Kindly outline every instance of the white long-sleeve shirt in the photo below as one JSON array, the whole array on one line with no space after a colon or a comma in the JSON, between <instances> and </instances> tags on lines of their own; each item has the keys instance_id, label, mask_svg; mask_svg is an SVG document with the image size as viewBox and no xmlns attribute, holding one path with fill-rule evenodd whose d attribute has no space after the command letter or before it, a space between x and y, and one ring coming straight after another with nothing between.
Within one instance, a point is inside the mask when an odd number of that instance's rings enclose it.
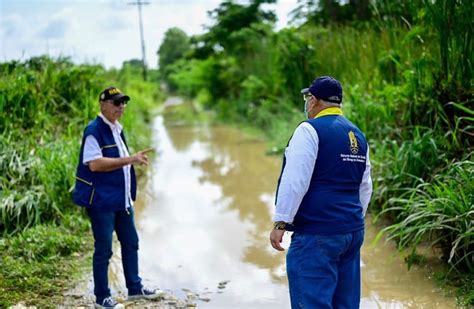
<instances>
[{"instance_id":1,"label":"white long-sleeve shirt","mask_svg":"<svg viewBox=\"0 0 474 309\"><path fill-rule=\"evenodd\" d=\"M103 157L101 149L97 140L93 135L88 135L85 140L83 156L83 164L87 166L89 162ZM129 153L125 144L123 140L120 135L123 129L122 125L117 121L114 123L110 122L101 112L99 115L110 128L111 128L115 142L118 148L120 157L128 157ZM133 201L131 198L131 165L126 165L122 167L125 179L125 194L126 208L133 206Z\"/></svg>"},{"instance_id":2,"label":"white long-sleeve shirt","mask_svg":"<svg viewBox=\"0 0 474 309\"><path fill-rule=\"evenodd\" d=\"M273 217L273 221L283 221L288 223L292 223L303 198L308 190L313 173L319 149L319 138L315 129L308 122L302 122L296 129L285 151L286 165L282 174L277 197L276 211ZM360 201L363 208L364 217L372 194L372 181L370 173L371 167L369 156L369 148L367 148L366 165L359 191Z\"/></svg>"}]
</instances>

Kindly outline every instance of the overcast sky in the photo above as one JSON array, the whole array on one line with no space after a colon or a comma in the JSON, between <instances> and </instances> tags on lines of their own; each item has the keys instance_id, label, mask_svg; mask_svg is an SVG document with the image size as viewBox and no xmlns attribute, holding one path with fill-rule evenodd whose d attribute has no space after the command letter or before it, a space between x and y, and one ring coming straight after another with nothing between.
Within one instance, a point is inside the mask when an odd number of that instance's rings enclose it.
<instances>
[{"instance_id":1,"label":"overcast sky","mask_svg":"<svg viewBox=\"0 0 474 309\"><path fill-rule=\"evenodd\" d=\"M100 63L108 67L120 67L123 61L135 58L141 59L141 50L137 7L126 3L136 1L128 0L0 0L0 62L11 60L23 60L36 55L48 54L54 57L60 55L69 56L76 62ZM156 68L158 59L156 53L167 29L171 27L179 27L189 35L203 33L203 25L209 25L213 22L208 17L207 12L217 7L221 1L217 0L149 0L150 4L143 7L143 17L146 51L146 59L149 67ZM287 26L288 13L297 6L297 0L279 0L277 4L264 6L275 10L278 17L277 29ZM237 1L242 4L247 1Z\"/></svg>"}]
</instances>

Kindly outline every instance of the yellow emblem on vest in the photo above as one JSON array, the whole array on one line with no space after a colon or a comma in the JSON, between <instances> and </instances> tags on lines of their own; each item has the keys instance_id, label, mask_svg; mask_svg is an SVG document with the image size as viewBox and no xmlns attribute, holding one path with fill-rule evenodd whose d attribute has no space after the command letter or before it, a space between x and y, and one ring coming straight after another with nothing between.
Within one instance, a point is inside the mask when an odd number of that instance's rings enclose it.
<instances>
[{"instance_id":1,"label":"yellow emblem on vest","mask_svg":"<svg viewBox=\"0 0 474 309\"><path fill-rule=\"evenodd\" d=\"M349 137L350 143L350 147L352 154L357 154L359 150L359 149L356 137L353 131L349 131L348 135Z\"/></svg>"}]
</instances>

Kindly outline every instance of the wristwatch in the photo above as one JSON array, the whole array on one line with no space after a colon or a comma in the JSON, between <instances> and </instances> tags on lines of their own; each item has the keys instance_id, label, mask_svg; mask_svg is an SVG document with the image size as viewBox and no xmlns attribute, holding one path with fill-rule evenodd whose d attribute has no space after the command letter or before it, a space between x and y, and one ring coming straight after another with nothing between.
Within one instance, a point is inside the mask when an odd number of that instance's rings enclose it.
<instances>
[{"instance_id":1,"label":"wristwatch","mask_svg":"<svg viewBox=\"0 0 474 309\"><path fill-rule=\"evenodd\" d=\"M273 223L273 228L277 230L286 230L286 222L282 221L278 221Z\"/></svg>"}]
</instances>

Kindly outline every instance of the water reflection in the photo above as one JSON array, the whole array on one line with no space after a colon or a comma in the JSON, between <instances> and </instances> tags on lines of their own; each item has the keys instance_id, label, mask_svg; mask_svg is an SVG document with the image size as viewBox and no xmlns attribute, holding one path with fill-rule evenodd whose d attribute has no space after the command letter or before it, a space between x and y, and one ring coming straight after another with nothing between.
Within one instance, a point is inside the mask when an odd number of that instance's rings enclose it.
<instances>
[{"instance_id":1,"label":"water reflection","mask_svg":"<svg viewBox=\"0 0 474 309\"><path fill-rule=\"evenodd\" d=\"M455 308L455 300L451 297L444 297L442 291L436 287L433 280L429 278L430 271L424 268L413 266L409 272L407 266L403 260L397 253L394 243L379 241L374 247L373 240L378 232L378 229L370 224L370 216L366 221L366 240L362 249L362 295L361 308L424 308L428 309L435 308ZM436 267L441 266L433 264L432 266Z\"/></svg>"},{"instance_id":2,"label":"water reflection","mask_svg":"<svg viewBox=\"0 0 474 309\"><path fill-rule=\"evenodd\" d=\"M175 295L183 297L188 289L212 300L209 302L198 302L199 307L208 308L289 308L288 290L285 271L285 256L271 249L268 243L275 186L281 163L280 158L264 156L265 148L262 143L245 137L237 130L226 127L203 127L165 126L162 117L157 117L154 124L154 145L158 151L154 158L146 187L136 206L137 224L140 236L140 260L141 272L146 284L172 291ZM455 308L452 299L444 298L422 271L406 271L406 267L396 254L392 245L381 242L374 248L369 244L377 232L369 224L362 254L363 297L360 308ZM117 290L125 291L122 275L120 261L114 258L112 275L113 287ZM286 235L283 246L288 248L290 235ZM226 288L219 288L219 282L228 281Z\"/></svg>"},{"instance_id":3,"label":"water reflection","mask_svg":"<svg viewBox=\"0 0 474 309\"><path fill-rule=\"evenodd\" d=\"M275 160L266 160L262 143L245 140L237 130L203 127L199 130L182 127L164 128L162 118L157 118L155 125L156 144L161 154L156 158L149 184L145 206L139 214L141 218L138 224L143 245L141 249L142 264L147 276L164 288L170 289L176 294L182 294L181 290L185 288L211 298L211 302L200 305L207 307L285 308L289 308L286 286L282 282L274 284L275 278L285 278L280 266L284 263L283 257L271 252L266 244L266 236L271 219L267 204L261 200L262 193L272 194L278 165ZM225 289L218 289L219 282L230 280ZM269 174L267 180L260 177L266 170ZM263 243L258 245L259 238ZM180 141L173 140L179 137Z\"/></svg>"}]
</instances>

